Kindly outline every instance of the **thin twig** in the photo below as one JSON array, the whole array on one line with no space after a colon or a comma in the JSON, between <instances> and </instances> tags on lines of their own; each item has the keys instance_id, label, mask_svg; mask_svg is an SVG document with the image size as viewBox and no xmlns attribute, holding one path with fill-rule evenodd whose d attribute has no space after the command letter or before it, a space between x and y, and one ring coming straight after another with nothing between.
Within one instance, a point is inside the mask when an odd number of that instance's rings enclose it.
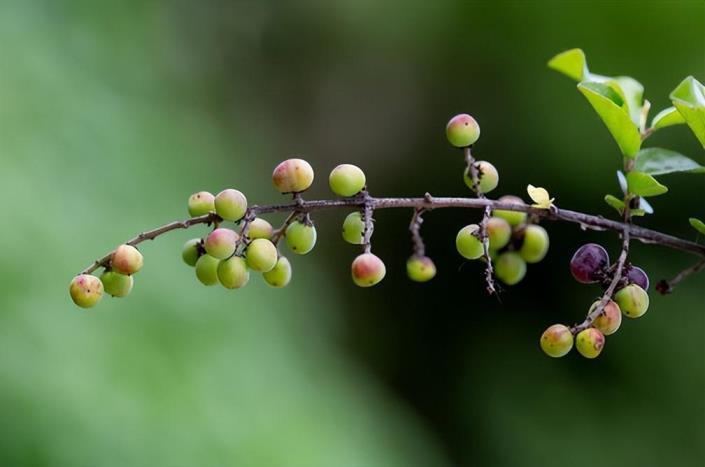
<instances>
[{"instance_id":1,"label":"thin twig","mask_svg":"<svg viewBox=\"0 0 705 467\"><path fill-rule=\"evenodd\" d=\"M371 239L374 229L374 223L373 214L374 208L366 188L362 190L363 196L362 198L364 202L362 219L364 223L363 240L363 249L364 253L371 253Z\"/></svg>"},{"instance_id":2,"label":"thin twig","mask_svg":"<svg viewBox=\"0 0 705 467\"><path fill-rule=\"evenodd\" d=\"M412 217L409 227L410 232L413 246L413 254L416 256L421 257L425 256L425 245L422 237L420 233L420 229L423 222L422 213L423 215L424 209L422 208L416 208Z\"/></svg>"},{"instance_id":3,"label":"thin twig","mask_svg":"<svg viewBox=\"0 0 705 467\"><path fill-rule=\"evenodd\" d=\"M285 234L287 227L295 220L298 215L300 215L300 211L296 209L296 206L294 206L293 209L279 228L274 231L271 238L272 243L276 246L281 239Z\"/></svg>"},{"instance_id":4,"label":"thin twig","mask_svg":"<svg viewBox=\"0 0 705 467\"><path fill-rule=\"evenodd\" d=\"M691 266L685 269L680 272L672 279L670 281L662 280L656 285L656 290L663 295L671 293L675 287L677 285L689 276L702 270L705 269L705 259L703 259Z\"/></svg>"}]
</instances>

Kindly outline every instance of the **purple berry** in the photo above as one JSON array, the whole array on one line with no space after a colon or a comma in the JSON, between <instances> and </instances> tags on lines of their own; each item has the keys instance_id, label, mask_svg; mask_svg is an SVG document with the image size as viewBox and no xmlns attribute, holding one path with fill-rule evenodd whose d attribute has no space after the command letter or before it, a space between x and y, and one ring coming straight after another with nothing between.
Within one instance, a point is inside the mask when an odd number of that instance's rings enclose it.
<instances>
[{"instance_id":1,"label":"purple berry","mask_svg":"<svg viewBox=\"0 0 705 467\"><path fill-rule=\"evenodd\" d=\"M609 257L607 252L601 245L590 243L580 247L576 252L570 262L570 269L573 276L578 282L587 284L598 282L601 274L609 266Z\"/></svg>"},{"instance_id":2,"label":"purple berry","mask_svg":"<svg viewBox=\"0 0 705 467\"><path fill-rule=\"evenodd\" d=\"M632 266L629 270L626 276L629 284L634 284L639 285L643 290L647 291L649 287L649 280L648 276L643 269L639 268L641 267Z\"/></svg>"}]
</instances>

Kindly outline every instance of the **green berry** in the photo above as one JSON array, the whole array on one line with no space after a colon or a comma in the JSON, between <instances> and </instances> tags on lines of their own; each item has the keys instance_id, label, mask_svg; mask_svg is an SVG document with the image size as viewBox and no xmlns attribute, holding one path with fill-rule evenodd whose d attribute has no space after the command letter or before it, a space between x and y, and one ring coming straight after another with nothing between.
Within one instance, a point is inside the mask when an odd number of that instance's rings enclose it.
<instances>
[{"instance_id":1,"label":"green berry","mask_svg":"<svg viewBox=\"0 0 705 467\"><path fill-rule=\"evenodd\" d=\"M224 259L232 256L235 251L239 237L239 235L233 230L225 228L217 228L209 234L204 243L205 251L211 256L217 259Z\"/></svg>"},{"instance_id":2,"label":"green berry","mask_svg":"<svg viewBox=\"0 0 705 467\"><path fill-rule=\"evenodd\" d=\"M363 243L363 236L365 228L365 225L362 219L362 214L356 211L348 214L343 223L342 232L342 236L345 241L349 243L359 245Z\"/></svg>"},{"instance_id":3,"label":"green berry","mask_svg":"<svg viewBox=\"0 0 705 467\"><path fill-rule=\"evenodd\" d=\"M270 223L264 219L260 218L255 218L249 224L247 236L251 239L261 238L270 239L273 233L273 229Z\"/></svg>"},{"instance_id":4,"label":"green berry","mask_svg":"<svg viewBox=\"0 0 705 467\"><path fill-rule=\"evenodd\" d=\"M239 256L232 256L233 257L220 261L217 270L217 277L219 281L225 288L232 289L240 288L246 285L249 280L249 273L245 259Z\"/></svg>"},{"instance_id":5,"label":"green berry","mask_svg":"<svg viewBox=\"0 0 705 467\"><path fill-rule=\"evenodd\" d=\"M620 327L622 319L622 314L620 308L616 302L609 300L605 306L602 312L593 322L593 326L605 335L610 335L616 332ZM591 306L588 313L589 314L593 312L600 302L600 300L596 300Z\"/></svg>"},{"instance_id":6,"label":"green berry","mask_svg":"<svg viewBox=\"0 0 705 467\"><path fill-rule=\"evenodd\" d=\"M432 279L436 274L436 267L430 257L413 255L408 259L406 264L407 274L410 279L417 282L426 282Z\"/></svg>"},{"instance_id":7,"label":"green berry","mask_svg":"<svg viewBox=\"0 0 705 467\"><path fill-rule=\"evenodd\" d=\"M556 358L564 356L570 351L573 346L573 336L569 328L561 324L554 324L545 330L540 339L540 345L542 349L548 356Z\"/></svg>"},{"instance_id":8,"label":"green berry","mask_svg":"<svg viewBox=\"0 0 705 467\"><path fill-rule=\"evenodd\" d=\"M188 240L183 246L182 249L182 258L185 263L190 266L194 267L203 250L202 240L198 238Z\"/></svg>"},{"instance_id":9,"label":"green berry","mask_svg":"<svg viewBox=\"0 0 705 467\"><path fill-rule=\"evenodd\" d=\"M505 252L500 255L495 263L495 273L498 278L507 285L514 285L521 281L525 276L527 268L526 263L517 252Z\"/></svg>"},{"instance_id":10,"label":"green berry","mask_svg":"<svg viewBox=\"0 0 705 467\"><path fill-rule=\"evenodd\" d=\"M287 245L294 253L302 255L310 252L314 248L317 238L317 233L315 227L312 225L308 225L303 222L295 221L288 226L285 233L285 240Z\"/></svg>"},{"instance_id":11,"label":"green berry","mask_svg":"<svg viewBox=\"0 0 705 467\"><path fill-rule=\"evenodd\" d=\"M580 354L589 359L596 358L601 352L605 343L604 335L597 329L593 328L587 328L576 335L576 348Z\"/></svg>"},{"instance_id":12,"label":"green berry","mask_svg":"<svg viewBox=\"0 0 705 467\"><path fill-rule=\"evenodd\" d=\"M498 217L490 217L487 222L486 226L490 249L497 251L505 247L510 241L512 233L511 227L507 221Z\"/></svg>"},{"instance_id":13,"label":"green berry","mask_svg":"<svg viewBox=\"0 0 705 467\"><path fill-rule=\"evenodd\" d=\"M515 227L525 222L527 217L527 213L523 212L504 210L494 210L492 214L495 216L500 217L508 221L511 226ZM499 198L498 201L509 203L525 205L522 199L515 196L507 195Z\"/></svg>"},{"instance_id":14,"label":"green berry","mask_svg":"<svg viewBox=\"0 0 705 467\"><path fill-rule=\"evenodd\" d=\"M87 274L82 274L73 278L70 284L70 295L74 303L78 306L84 308L90 308L96 305L102 298L104 288L100 279L95 276Z\"/></svg>"},{"instance_id":15,"label":"green berry","mask_svg":"<svg viewBox=\"0 0 705 467\"><path fill-rule=\"evenodd\" d=\"M285 287L290 282L292 274L291 264L287 258L280 255L274 268L267 272L263 273L263 277L268 284L274 287L279 288Z\"/></svg>"},{"instance_id":16,"label":"green berry","mask_svg":"<svg viewBox=\"0 0 705 467\"><path fill-rule=\"evenodd\" d=\"M631 318L638 318L645 314L649 306L649 297L646 291L636 284L630 284L620 290L613 296L623 314Z\"/></svg>"},{"instance_id":17,"label":"green berry","mask_svg":"<svg viewBox=\"0 0 705 467\"><path fill-rule=\"evenodd\" d=\"M460 114L453 117L448 123L446 129L446 135L451 145L461 148L470 146L478 140L480 135L480 127L474 118L467 114Z\"/></svg>"},{"instance_id":18,"label":"green berry","mask_svg":"<svg viewBox=\"0 0 705 467\"><path fill-rule=\"evenodd\" d=\"M247 199L240 191L233 189L226 189L216 195L214 203L216 212L222 219L230 221L238 221L245 215L247 208Z\"/></svg>"},{"instance_id":19,"label":"green berry","mask_svg":"<svg viewBox=\"0 0 705 467\"><path fill-rule=\"evenodd\" d=\"M143 256L134 246L123 244L116 249L112 255L111 260L112 269L122 274L131 275L138 272L143 266Z\"/></svg>"},{"instance_id":20,"label":"green berry","mask_svg":"<svg viewBox=\"0 0 705 467\"><path fill-rule=\"evenodd\" d=\"M482 193L488 193L495 189L498 185L499 179L499 175L497 169L490 163L486 161L476 161L474 166L478 172L479 190ZM466 166L464 173L464 181L469 188L474 191L474 184L469 170Z\"/></svg>"},{"instance_id":21,"label":"green berry","mask_svg":"<svg viewBox=\"0 0 705 467\"><path fill-rule=\"evenodd\" d=\"M188 200L188 211L191 217L201 216L215 211L215 203L214 205L215 198L212 194L206 191L201 191L191 195Z\"/></svg>"},{"instance_id":22,"label":"green berry","mask_svg":"<svg viewBox=\"0 0 705 467\"><path fill-rule=\"evenodd\" d=\"M198 279L201 283L207 286L217 285L218 281L218 276L217 272L220 260L207 254L203 254L197 261L195 267L195 272Z\"/></svg>"},{"instance_id":23,"label":"green berry","mask_svg":"<svg viewBox=\"0 0 705 467\"><path fill-rule=\"evenodd\" d=\"M283 161L274 169L272 177L273 183L276 189L282 193L294 193L303 192L311 186L314 178L314 173L310 164L302 159L293 158Z\"/></svg>"},{"instance_id":24,"label":"green berry","mask_svg":"<svg viewBox=\"0 0 705 467\"><path fill-rule=\"evenodd\" d=\"M547 232L542 226L531 224L524 229L524 235L522 244L519 253L524 260L528 263L536 263L541 261L547 254L549 246L549 237Z\"/></svg>"},{"instance_id":25,"label":"green berry","mask_svg":"<svg viewBox=\"0 0 705 467\"><path fill-rule=\"evenodd\" d=\"M100 279L102 283L105 292L114 297L125 297L130 293L133 287L133 277L131 276L121 274L114 271L107 271L102 274Z\"/></svg>"},{"instance_id":26,"label":"green berry","mask_svg":"<svg viewBox=\"0 0 705 467\"><path fill-rule=\"evenodd\" d=\"M360 287L369 287L377 284L386 276L386 268L382 260L372 253L363 253L355 258L351 266L351 273L353 282Z\"/></svg>"},{"instance_id":27,"label":"green berry","mask_svg":"<svg viewBox=\"0 0 705 467\"><path fill-rule=\"evenodd\" d=\"M275 245L270 240L264 239L254 239L248 246L246 250L246 255L247 265L253 270L260 272L267 272L272 270L276 265L278 257L278 253Z\"/></svg>"},{"instance_id":28,"label":"green berry","mask_svg":"<svg viewBox=\"0 0 705 467\"><path fill-rule=\"evenodd\" d=\"M366 183L366 178L364 172L357 166L350 164L341 164L334 168L330 174L329 179L329 184L331 189L337 196L350 197L360 192L364 187Z\"/></svg>"},{"instance_id":29,"label":"green berry","mask_svg":"<svg viewBox=\"0 0 705 467\"><path fill-rule=\"evenodd\" d=\"M471 224L462 228L458 233L456 237L456 247L460 255L467 259L475 259L479 258L484 254L483 245L478 236L480 229L477 224Z\"/></svg>"}]
</instances>

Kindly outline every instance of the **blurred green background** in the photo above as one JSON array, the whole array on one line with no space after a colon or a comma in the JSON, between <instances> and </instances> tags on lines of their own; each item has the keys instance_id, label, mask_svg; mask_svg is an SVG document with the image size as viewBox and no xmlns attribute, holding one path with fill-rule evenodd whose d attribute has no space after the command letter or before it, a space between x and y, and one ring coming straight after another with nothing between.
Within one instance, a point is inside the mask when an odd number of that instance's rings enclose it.
<instances>
[{"instance_id":1,"label":"blurred green background","mask_svg":"<svg viewBox=\"0 0 705 467\"><path fill-rule=\"evenodd\" d=\"M192 191L238 187L256 204L279 200L269 181L273 165L292 154L304 154L319 175L309 197L327 197L327 171L342 161L363 166L374 195L465 194L461 157L444 141L444 124L455 112L470 111L483 127L476 154L495 163L502 177L497 194L523 194L527 182L548 187L560 206L611 216L601 197L618 190L614 174L621 164L615 143L571 81L547 69L546 60L564 49L582 46L595 73L632 75L642 82L655 112L669 105L667 94L688 74L705 79L705 4L701 1L431 2L317 1L0 1L0 193L5 205L0 235L4 248L0 265L0 466L431 466L452 465L531 466L702 466L705 462L705 274L690 279L668 298L654 294L646 317L625 323L598 360L545 358L537 339L547 324L580 320L599 290L573 282L566 266L572 253L583 241L600 240L614 255L619 245L615 234L581 233L574 225L547 225L553 241L550 256L498 301L484 296L480 264L464 264L454 251L454 233L480 213L460 211L428 213L423 233L440 272L432 284L414 285L404 278L409 212L378 212L374 249L387 262L388 278L376 289L358 289L349 281L349 263L358 249L343 243L338 232L344 211L318 214L319 244L309 256L293 258L294 278L287 290L271 290L256 276L244 290L201 287L179 257L182 242L205 231L173 233L143 247L147 262L129 299L107 299L88 312L74 307L66 290L71 277L94 259L137 232L186 215L185 200ZM663 177L671 192L652 201L657 213L642 224L695 240L686 217L704 217L702 176ZM694 259L659 247L634 244L632 258L656 280L673 275ZM656 133L649 144L674 148L704 163L703 150L685 126Z\"/></svg>"}]
</instances>

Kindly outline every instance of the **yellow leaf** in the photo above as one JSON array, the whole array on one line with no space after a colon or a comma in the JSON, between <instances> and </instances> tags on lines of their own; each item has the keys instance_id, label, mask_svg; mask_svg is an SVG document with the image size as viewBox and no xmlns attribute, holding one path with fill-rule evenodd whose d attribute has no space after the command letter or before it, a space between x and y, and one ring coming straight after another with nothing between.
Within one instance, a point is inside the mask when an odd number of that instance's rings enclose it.
<instances>
[{"instance_id":1,"label":"yellow leaf","mask_svg":"<svg viewBox=\"0 0 705 467\"><path fill-rule=\"evenodd\" d=\"M544 188L540 187L534 187L533 185L529 184L527 188L527 192L530 197L534 202L533 207L544 209L549 209L552 205L555 198L550 198L548 191Z\"/></svg>"}]
</instances>

